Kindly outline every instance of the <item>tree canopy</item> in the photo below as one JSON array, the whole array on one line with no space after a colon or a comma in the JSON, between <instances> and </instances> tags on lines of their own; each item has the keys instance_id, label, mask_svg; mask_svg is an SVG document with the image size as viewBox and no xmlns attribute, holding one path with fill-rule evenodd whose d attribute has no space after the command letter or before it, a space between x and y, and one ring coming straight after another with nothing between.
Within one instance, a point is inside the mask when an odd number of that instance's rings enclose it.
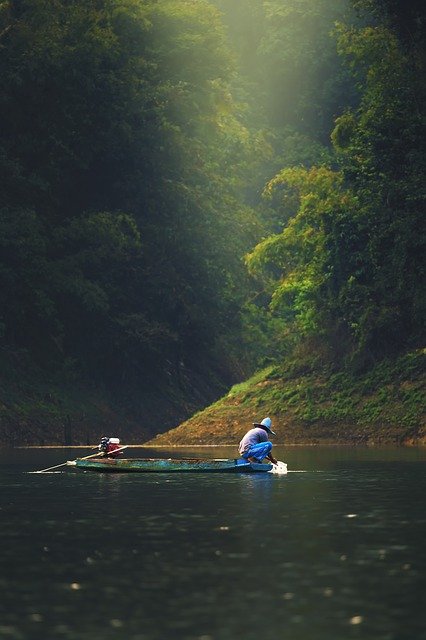
<instances>
[{"instance_id":1,"label":"tree canopy","mask_svg":"<svg viewBox=\"0 0 426 640\"><path fill-rule=\"evenodd\" d=\"M48 0L6 0L0 3L0 167L0 331L2 348L25 349L43 368L73 368L75 374L114 388L134 389L179 376L183 367L228 380L254 369L265 357L279 359L304 342L337 363L353 359L362 362L421 343L424 325L424 105L424 19L417 0L404 5L396 0L349 0L309 2L300 0Z\"/></svg>"},{"instance_id":2,"label":"tree canopy","mask_svg":"<svg viewBox=\"0 0 426 640\"><path fill-rule=\"evenodd\" d=\"M285 222L281 232L263 241L248 257L249 268L258 274L263 272L271 292L271 309L286 318L298 340L307 336L324 337L333 354L354 357L363 362L412 346L421 346L425 313L424 278L424 186L425 160L424 111L425 97L418 32L410 42L395 26L395 15L380 4L368 3L370 10L374 4L374 16L363 26L338 24L336 31L338 52L350 70L360 93L359 105L345 109L336 119L331 136L334 148L334 162L307 170L300 167L284 169L268 184L264 192Z\"/></svg>"},{"instance_id":3,"label":"tree canopy","mask_svg":"<svg viewBox=\"0 0 426 640\"><path fill-rule=\"evenodd\" d=\"M175 372L182 360L213 361L219 340L236 328L244 274L241 256L260 235L261 223L252 210L238 198L243 179L241 170L232 170L237 156L240 166L253 151L257 141L238 119L228 85L232 66L219 15L208 2L109 0L89 4L82 0L46 2L42 0L9 1L1 4L1 72L3 84L0 101L2 182L1 241L1 324L4 341L30 349L42 361L73 359L88 374L112 380Z\"/></svg>"}]
</instances>

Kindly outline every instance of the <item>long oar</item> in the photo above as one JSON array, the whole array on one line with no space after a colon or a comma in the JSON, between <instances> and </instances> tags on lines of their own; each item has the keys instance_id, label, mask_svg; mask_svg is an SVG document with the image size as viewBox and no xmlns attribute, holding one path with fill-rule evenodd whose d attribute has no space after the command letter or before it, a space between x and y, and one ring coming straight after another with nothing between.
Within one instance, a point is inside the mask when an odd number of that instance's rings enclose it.
<instances>
[{"instance_id":1,"label":"long oar","mask_svg":"<svg viewBox=\"0 0 426 640\"><path fill-rule=\"evenodd\" d=\"M110 452L111 454L115 454L120 452L129 447L125 446L122 446ZM67 465L71 466L75 466L77 463L76 459L73 461L67 461ZM78 458L78 460L83 460L98 456L99 456L99 454L95 454L95 456L88 456L84 458ZM107 457L110 455L103 452L102 451L101 456L102 457Z\"/></svg>"},{"instance_id":2,"label":"long oar","mask_svg":"<svg viewBox=\"0 0 426 640\"><path fill-rule=\"evenodd\" d=\"M68 465L68 461L65 462L45 469L35 471L29 473L41 473L49 471ZM99 457L102 453L98 451L97 453L81 458L82 460L89 459L95 457ZM115 450L115 452L118 452L127 448L127 446L123 446L118 449Z\"/></svg>"}]
</instances>

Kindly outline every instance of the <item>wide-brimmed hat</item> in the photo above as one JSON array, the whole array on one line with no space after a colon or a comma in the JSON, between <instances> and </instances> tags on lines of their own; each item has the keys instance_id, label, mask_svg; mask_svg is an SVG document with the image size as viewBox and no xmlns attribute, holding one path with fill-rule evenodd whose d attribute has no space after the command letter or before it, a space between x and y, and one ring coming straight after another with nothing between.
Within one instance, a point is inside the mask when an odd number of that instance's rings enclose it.
<instances>
[{"instance_id":1,"label":"wide-brimmed hat","mask_svg":"<svg viewBox=\"0 0 426 640\"><path fill-rule=\"evenodd\" d=\"M272 422L270 418L266 417L260 422L262 423L253 423L255 427L259 427L265 429L273 435L277 434L272 430L271 425L272 427Z\"/></svg>"}]
</instances>

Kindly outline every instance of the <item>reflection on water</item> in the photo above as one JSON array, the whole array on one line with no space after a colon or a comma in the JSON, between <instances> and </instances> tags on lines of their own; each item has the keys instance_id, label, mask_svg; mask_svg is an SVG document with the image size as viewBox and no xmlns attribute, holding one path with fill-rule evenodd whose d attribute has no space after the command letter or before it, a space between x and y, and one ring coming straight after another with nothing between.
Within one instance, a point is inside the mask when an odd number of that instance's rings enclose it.
<instances>
[{"instance_id":1,"label":"reflection on water","mask_svg":"<svg viewBox=\"0 0 426 640\"><path fill-rule=\"evenodd\" d=\"M150 640L179 639L226 640L258 638L292 640L419 640L426 638L423 611L425 557L424 538L426 515L424 506L426 450L418 449L369 449L298 447L277 450L276 456L289 464L288 476L181 474L98 475L66 469L58 473L30 474L24 472L50 466L86 452L63 450L23 450L1 453L0 482L0 638L24 640ZM228 448L147 452L131 449L131 455L231 457L235 452Z\"/></svg>"}]
</instances>

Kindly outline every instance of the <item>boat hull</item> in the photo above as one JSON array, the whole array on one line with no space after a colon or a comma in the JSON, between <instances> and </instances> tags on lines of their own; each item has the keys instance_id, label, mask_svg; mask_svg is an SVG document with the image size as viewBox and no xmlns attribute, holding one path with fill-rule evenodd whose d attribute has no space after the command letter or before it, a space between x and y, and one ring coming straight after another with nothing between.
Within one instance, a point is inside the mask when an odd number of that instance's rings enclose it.
<instances>
[{"instance_id":1,"label":"boat hull","mask_svg":"<svg viewBox=\"0 0 426 640\"><path fill-rule=\"evenodd\" d=\"M207 473L217 472L239 473L267 472L273 469L273 464L256 463L252 463L242 459L157 459L112 459L94 458L96 459L78 459L74 462L76 467L85 471L133 473L154 472L172 473L177 472Z\"/></svg>"}]
</instances>

